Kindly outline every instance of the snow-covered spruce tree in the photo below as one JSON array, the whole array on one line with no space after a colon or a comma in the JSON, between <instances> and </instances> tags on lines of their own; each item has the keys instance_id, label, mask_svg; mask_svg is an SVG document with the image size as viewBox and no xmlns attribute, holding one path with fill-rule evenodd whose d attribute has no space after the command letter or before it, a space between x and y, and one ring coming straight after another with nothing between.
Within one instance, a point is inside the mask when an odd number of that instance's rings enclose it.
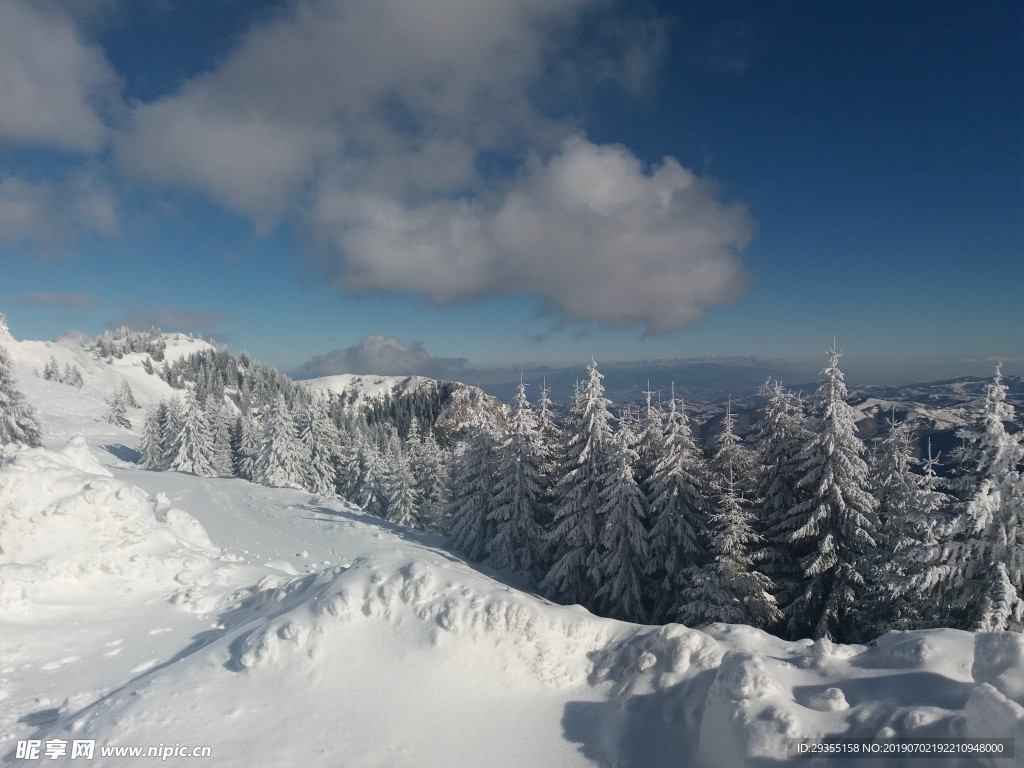
<instances>
[{"instance_id":1,"label":"snow-covered spruce tree","mask_svg":"<svg viewBox=\"0 0 1024 768\"><path fill-rule=\"evenodd\" d=\"M164 469L163 433L163 425L166 421L167 415L167 404L162 402L147 410L143 425L143 430L140 447L141 459L140 464L147 469Z\"/></svg>"},{"instance_id":2,"label":"snow-covered spruce tree","mask_svg":"<svg viewBox=\"0 0 1024 768\"><path fill-rule=\"evenodd\" d=\"M675 614L682 623L694 627L716 622L745 624L760 628L772 626L783 617L773 594L774 586L770 579L758 571L755 559L760 538L752 528L750 508L738 492L726 467L726 477L714 511L710 516L709 538L711 562L689 569L687 583L681 591Z\"/></svg>"},{"instance_id":3,"label":"snow-covered spruce tree","mask_svg":"<svg viewBox=\"0 0 1024 768\"><path fill-rule=\"evenodd\" d=\"M283 395L278 394L266 415L263 428L262 439L253 470L253 480L260 484L275 487L302 489L303 470L302 463L302 446L298 439L292 415Z\"/></svg>"},{"instance_id":4,"label":"snow-covered spruce tree","mask_svg":"<svg viewBox=\"0 0 1024 768\"><path fill-rule=\"evenodd\" d=\"M231 439L231 417L223 399L219 400L211 396L207 399L205 409L213 449L214 469L218 476L232 476L234 473L232 444Z\"/></svg>"},{"instance_id":5,"label":"snow-covered spruce tree","mask_svg":"<svg viewBox=\"0 0 1024 768\"><path fill-rule=\"evenodd\" d=\"M719 434L713 445L713 452L710 464L711 475L719 493L723 492L727 485L731 485L735 493L751 501L754 493L755 479L755 457L752 451L743 444L736 432L736 418L732 410L730 396Z\"/></svg>"},{"instance_id":6,"label":"snow-covered spruce tree","mask_svg":"<svg viewBox=\"0 0 1024 768\"><path fill-rule=\"evenodd\" d=\"M756 476L753 496L759 508L755 514L754 527L764 538L759 568L775 583L777 601L783 608L791 604L801 591L803 575L799 560L810 552L809 547L803 552L790 539L791 534L801 523L790 513L809 497L809 490L797 487L802 477L800 470L801 454L811 437L799 399L778 382L768 380L759 392L768 399L755 438L755 456Z\"/></svg>"},{"instance_id":7,"label":"snow-covered spruce tree","mask_svg":"<svg viewBox=\"0 0 1024 768\"><path fill-rule=\"evenodd\" d=\"M847 643L859 639L858 625L869 565L869 553L874 548L878 524L876 512L877 504L869 489L869 471L864 456L866 448L856 434L854 410L845 402L847 392L843 375L838 365L840 354L833 346L819 387L810 440L802 451L800 469L803 475L797 486L811 495L792 509L789 516L796 525L790 535L790 543L812 550L800 560L804 581L802 591L786 609L790 636L823 638Z\"/></svg>"},{"instance_id":8,"label":"snow-covered spruce tree","mask_svg":"<svg viewBox=\"0 0 1024 768\"><path fill-rule=\"evenodd\" d=\"M382 452L375 442L369 436L360 443L358 450L358 463L359 473L354 501L365 511L378 517L386 518L388 504L386 484L386 476L387 466Z\"/></svg>"},{"instance_id":9,"label":"snow-covered spruce tree","mask_svg":"<svg viewBox=\"0 0 1024 768\"><path fill-rule=\"evenodd\" d=\"M409 460L419 500L419 517L424 527L428 530L439 532L444 530L443 520L448 502L449 470L445 454L434 437L431 430L427 430L421 437L409 441Z\"/></svg>"},{"instance_id":10,"label":"snow-covered spruce tree","mask_svg":"<svg viewBox=\"0 0 1024 768\"><path fill-rule=\"evenodd\" d=\"M73 366L69 363L65 365L62 377L62 382L70 386L72 386L80 390L84 387L84 383L81 371L76 364ZM138 405L134 405L133 407L138 407Z\"/></svg>"},{"instance_id":11,"label":"snow-covered spruce tree","mask_svg":"<svg viewBox=\"0 0 1024 768\"><path fill-rule=\"evenodd\" d=\"M891 430L879 444L872 470L872 484L879 503L880 530L864 612L868 634L876 636L890 630L905 630L941 626L948 622L948 607L940 590L923 588L922 580L927 559L941 548L949 523L947 511L951 498L939 490L940 480L933 470L938 458L932 458L930 441L923 474L916 474L909 469L915 460L911 440L912 435L906 424L891 423Z\"/></svg>"},{"instance_id":12,"label":"snow-covered spruce tree","mask_svg":"<svg viewBox=\"0 0 1024 768\"><path fill-rule=\"evenodd\" d=\"M637 482L647 499L652 498L653 480L657 466L665 454L665 428L664 417L658 404L652 404L652 394L648 383L648 390L644 392L646 399L644 415L637 438L636 447L637 456L634 471Z\"/></svg>"},{"instance_id":13,"label":"snow-covered spruce tree","mask_svg":"<svg viewBox=\"0 0 1024 768\"><path fill-rule=\"evenodd\" d=\"M603 481L612 463L612 437L610 401L606 398L596 362L592 361L588 366L588 377L577 390L564 426L565 442L562 461L554 491L555 505L551 529L548 536L554 562L541 584L541 589L553 599L563 603L591 605L598 588L596 567L601 536L601 522L598 517Z\"/></svg>"},{"instance_id":14,"label":"snow-covered spruce tree","mask_svg":"<svg viewBox=\"0 0 1024 768\"><path fill-rule=\"evenodd\" d=\"M107 401L108 406L102 418L104 422L125 429L131 429L132 425L127 415L127 406L124 396L123 391L119 390L110 397Z\"/></svg>"},{"instance_id":15,"label":"snow-covered spruce tree","mask_svg":"<svg viewBox=\"0 0 1024 768\"><path fill-rule=\"evenodd\" d=\"M118 393L124 403L126 408L137 409L141 407L134 394L129 384L127 379L123 379Z\"/></svg>"},{"instance_id":16,"label":"snow-covered spruce tree","mask_svg":"<svg viewBox=\"0 0 1024 768\"><path fill-rule=\"evenodd\" d=\"M44 368L43 374L43 378L48 381L54 381L58 383L65 383L59 364L55 356L51 356Z\"/></svg>"},{"instance_id":17,"label":"snow-covered spruce tree","mask_svg":"<svg viewBox=\"0 0 1024 768\"><path fill-rule=\"evenodd\" d=\"M493 501L489 515L494 533L487 545L490 563L498 568L509 568L532 574L537 566L536 555L542 550L544 532L539 522L546 517L545 505L548 479L543 475L545 460L539 427L525 394L525 384L521 381L503 439L496 451L496 478Z\"/></svg>"},{"instance_id":18,"label":"snow-covered spruce tree","mask_svg":"<svg viewBox=\"0 0 1024 768\"><path fill-rule=\"evenodd\" d=\"M610 464L602 480L598 518L603 521L600 538L599 557L595 567L595 580L600 585L594 597L594 606L601 615L638 623L646 623L649 615L645 602L645 574L649 566L649 547L648 534L645 524L648 508L647 500L634 477L637 452L631 447L628 432L621 429L616 435Z\"/></svg>"},{"instance_id":19,"label":"snow-covered spruce tree","mask_svg":"<svg viewBox=\"0 0 1024 768\"><path fill-rule=\"evenodd\" d=\"M496 453L498 442L498 432L492 421L479 412L475 412L466 428L466 436L461 445L457 446L450 473L449 503L446 522L451 546L472 561L482 561L486 554L489 541L493 538L493 523L489 518L493 503L495 483Z\"/></svg>"},{"instance_id":20,"label":"snow-covered spruce tree","mask_svg":"<svg viewBox=\"0 0 1024 768\"><path fill-rule=\"evenodd\" d=\"M339 439L337 428L328 416L328 403L320 398L316 398L303 407L299 419L299 439L303 447L303 454L305 469L303 485L308 490L321 496L330 497L335 495L337 474L337 454Z\"/></svg>"},{"instance_id":21,"label":"snow-covered spruce tree","mask_svg":"<svg viewBox=\"0 0 1024 768\"><path fill-rule=\"evenodd\" d=\"M244 411L238 416L235 429L237 446L233 452L233 474L238 477L250 481L254 480L256 460L262 440L262 421L251 411Z\"/></svg>"},{"instance_id":22,"label":"snow-covered spruce tree","mask_svg":"<svg viewBox=\"0 0 1024 768\"><path fill-rule=\"evenodd\" d=\"M216 456L206 409L196 398L194 391L190 390L186 396L183 424L173 443L173 456L168 464L172 471L187 472L200 476L208 477L217 476Z\"/></svg>"},{"instance_id":23,"label":"snow-covered spruce tree","mask_svg":"<svg viewBox=\"0 0 1024 768\"><path fill-rule=\"evenodd\" d=\"M988 386L985 404L978 423L958 433L966 444L961 454L963 497L949 531L951 539L934 557L922 580L925 587L940 587L953 610L953 621L963 628L987 631L1002 630L1024 631L1024 480L1021 473L1024 450L1017 438L1007 432L1004 423L1013 420L1013 408L1006 400L1006 388L1002 381L1001 370L997 367L993 383Z\"/></svg>"},{"instance_id":24,"label":"snow-covered spruce tree","mask_svg":"<svg viewBox=\"0 0 1024 768\"><path fill-rule=\"evenodd\" d=\"M184 411L180 399L175 395L166 404L166 410L161 413L163 420L161 424L162 435L163 457L161 464L161 469L169 468L177 453L178 446L177 440L184 422Z\"/></svg>"},{"instance_id":25,"label":"snow-covered spruce tree","mask_svg":"<svg viewBox=\"0 0 1024 768\"><path fill-rule=\"evenodd\" d=\"M384 485L387 504L387 519L392 522L410 527L419 525L418 511L419 497L415 485L415 481L406 452L400 449L388 455L388 465L385 470Z\"/></svg>"},{"instance_id":26,"label":"snow-covered spruce tree","mask_svg":"<svg viewBox=\"0 0 1024 768\"><path fill-rule=\"evenodd\" d=\"M34 409L25 400L17 385L8 354L4 347L0 345L0 445L11 443L22 444L32 447L42 446L42 429ZM0 329L6 331L6 322L0 313Z\"/></svg>"},{"instance_id":27,"label":"snow-covered spruce tree","mask_svg":"<svg viewBox=\"0 0 1024 768\"><path fill-rule=\"evenodd\" d=\"M686 584L686 570L701 565L706 561L706 549L703 541L714 492L709 471L700 449L694 441L682 403L677 403L673 392L666 421L665 452L655 468L650 499L650 567L651 577L648 581L649 599L652 608L651 621L658 623L673 620L673 609L677 605L679 592Z\"/></svg>"}]
</instances>

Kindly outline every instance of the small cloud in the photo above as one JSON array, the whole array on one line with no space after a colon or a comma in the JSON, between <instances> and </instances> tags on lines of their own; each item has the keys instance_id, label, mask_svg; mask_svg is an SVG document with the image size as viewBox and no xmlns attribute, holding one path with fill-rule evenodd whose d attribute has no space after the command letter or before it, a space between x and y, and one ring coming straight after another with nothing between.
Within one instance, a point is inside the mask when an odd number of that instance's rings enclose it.
<instances>
[{"instance_id":1,"label":"small cloud","mask_svg":"<svg viewBox=\"0 0 1024 768\"><path fill-rule=\"evenodd\" d=\"M28 307L34 307L38 306L62 309L91 309L101 307L103 302L96 297L84 292L61 293L55 292L30 292L14 298L14 303Z\"/></svg>"},{"instance_id":2,"label":"small cloud","mask_svg":"<svg viewBox=\"0 0 1024 768\"><path fill-rule=\"evenodd\" d=\"M125 315L108 321L104 326L109 329L115 329L124 326L137 330L144 330L155 326L165 332L200 333L210 335L210 329L227 321L229 316L222 312L212 311L184 311L163 307L161 308L140 308Z\"/></svg>"},{"instance_id":3,"label":"small cloud","mask_svg":"<svg viewBox=\"0 0 1024 768\"><path fill-rule=\"evenodd\" d=\"M405 376L418 375L441 379L454 378L467 369L467 361L463 358L439 358L431 356L419 342L408 346L394 338L373 333L345 349L336 349L313 358L289 372L296 379L306 379L345 373Z\"/></svg>"}]
</instances>

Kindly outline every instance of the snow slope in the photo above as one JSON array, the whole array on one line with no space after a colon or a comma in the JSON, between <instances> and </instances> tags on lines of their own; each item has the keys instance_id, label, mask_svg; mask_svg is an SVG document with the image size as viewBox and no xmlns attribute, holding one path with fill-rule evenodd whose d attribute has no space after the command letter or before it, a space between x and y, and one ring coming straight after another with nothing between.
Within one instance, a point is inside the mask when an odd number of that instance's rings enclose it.
<instances>
[{"instance_id":1,"label":"snow slope","mask_svg":"<svg viewBox=\"0 0 1024 768\"><path fill-rule=\"evenodd\" d=\"M42 342L7 342L25 392L39 410L48 436L46 449L5 449L0 458L0 762L33 766L41 759L17 759L17 741L95 740L94 759L59 757L45 764L273 766L767 766L785 763L789 739L834 735L877 738L1011 736L1024 751L1024 637L1009 633L973 634L951 630L891 633L870 647L782 641L751 628L716 624L700 632L677 625L646 627L598 618L576 606L558 606L509 586L515 579L464 563L434 537L380 521L341 501L238 481L141 470L129 460L138 435L95 421L121 377L128 377L142 404L169 394L132 359L97 363L81 351ZM211 746L210 759L103 757L101 746ZM52 354L75 357L86 376L84 391L31 377ZM930 760L841 759L805 761L810 765L926 765ZM945 766L1020 765L1020 760L965 757L940 761Z\"/></svg>"}]
</instances>

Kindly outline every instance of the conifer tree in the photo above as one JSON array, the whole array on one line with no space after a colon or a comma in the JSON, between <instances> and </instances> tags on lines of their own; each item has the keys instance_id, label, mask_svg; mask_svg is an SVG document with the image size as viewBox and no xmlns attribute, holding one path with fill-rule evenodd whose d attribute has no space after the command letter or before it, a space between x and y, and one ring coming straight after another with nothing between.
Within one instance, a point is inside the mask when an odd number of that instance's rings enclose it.
<instances>
[{"instance_id":1,"label":"conifer tree","mask_svg":"<svg viewBox=\"0 0 1024 768\"><path fill-rule=\"evenodd\" d=\"M735 493L750 500L753 495L755 483L755 459L751 450L743 445L735 430L736 418L733 412L730 397L719 434L713 446L714 451L710 463L711 474L719 493L723 492L727 485L731 485Z\"/></svg>"},{"instance_id":2,"label":"conifer tree","mask_svg":"<svg viewBox=\"0 0 1024 768\"><path fill-rule=\"evenodd\" d=\"M236 428L237 440L237 448L234 453L233 466L233 472L237 477L250 481L254 481L256 460L262 440L262 421L253 412L243 412L238 417Z\"/></svg>"},{"instance_id":3,"label":"conifer tree","mask_svg":"<svg viewBox=\"0 0 1024 768\"><path fill-rule=\"evenodd\" d=\"M555 507L549 539L553 562L540 587L552 598L564 603L590 604L597 590L596 569L601 531L598 515L602 485L612 461L612 436L610 402L604 395L604 390L596 363L592 360L588 367L588 377L577 390L565 424L565 443L562 461L555 488Z\"/></svg>"},{"instance_id":4,"label":"conifer tree","mask_svg":"<svg viewBox=\"0 0 1024 768\"><path fill-rule=\"evenodd\" d=\"M118 393L124 403L126 408L137 409L141 407L134 394L129 384L127 379L123 379L122 384Z\"/></svg>"},{"instance_id":5,"label":"conifer tree","mask_svg":"<svg viewBox=\"0 0 1024 768\"><path fill-rule=\"evenodd\" d=\"M711 562L689 569L687 584L681 591L675 613L681 623L691 626L700 626L715 622L745 624L762 628L775 624L782 617L773 594L774 586L769 578L758 571L752 554L759 539L751 526L750 509L737 491L726 467L727 475L714 512L710 515L709 544Z\"/></svg>"},{"instance_id":6,"label":"conifer tree","mask_svg":"<svg viewBox=\"0 0 1024 768\"><path fill-rule=\"evenodd\" d=\"M233 476L233 454L231 442L231 422L229 414L223 401L211 397L207 399L205 410L213 451L213 462L215 474L219 476Z\"/></svg>"},{"instance_id":7,"label":"conifer tree","mask_svg":"<svg viewBox=\"0 0 1024 768\"><path fill-rule=\"evenodd\" d=\"M59 383L65 383L59 364L55 356L51 356L44 367L43 376L45 380L58 382Z\"/></svg>"},{"instance_id":8,"label":"conifer tree","mask_svg":"<svg viewBox=\"0 0 1024 768\"><path fill-rule=\"evenodd\" d=\"M877 530L876 501L869 491L868 467L864 459L865 447L856 434L854 410L845 402L847 393L843 375L838 365L840 353L832 346L819 388L811 438L802 452L800 469L803 475L797 486L807 490L811 496L792 509L790 515L796 525L789 537L792 543L809 547L811 551L800 562L804 580L803 591L787 609L789 631L796 637L826 637L834 641L849 642L857 639L858 614L866 587L865 574L869 567L868 554L875 545Z\"/></svg>"},{"instance_id":9,"label":"conifer tree","mask_svg":"<svg viewBox=\"0 0 1024 768\"><path fill-rule=\"evenodd\" d=\"M163 425L166 421L167 413L167 404L162 402L148 409L144 421L140 449L142 466L148 469L164 469L163 433Z\"/></svg>"},{"instance_id":10,"label":"conifer tree","mask_svg":"<svg viewBox=\"0 0 1024 768\"><path fill-rule=\"evenodd\" d=\"M4 347L0 345L0 445L11 443L22 444L32 447L42 446L42 430L36 412L19 391L7 351ZM0 328L6 330L6 322L0 314Z\"/></svg>"},{"instance_id":11,"label":"conifer tree","mask_svg":"<svg viewBox=\"0 0 1024 768\"><path fill-rule=\"evenodd\" d=\"M416 526L419 522L417 512L419 497L415 485L415 479L412 473L407 455L403 450L398 450L389 456L389 465L386 469L384 484L387 503L387 519L398 524L408 526Z\"/></svg>"},{"instance_id":12,"label":"conifer tree","mask_svg":"<svg viewBox=\"0 0 1024 768\"><path fill-rule=\"evenodd\" d=\"M168 465L171 470L191 473L199 476L210 477L217 475L215 449L206 410L196 397L194 391L189 390L186 398L183 423L174 443L173 457Z\"/></svg>"},{"instance_id":13,"label":"conifer tree","mask_svg":"<svg viewBox=\"0 0 1024 768\"><path fill-rule=\"evenodd\" d=\"M419 518L426 529L441 532L448 502L449 470L445 455L429 429L421 437L410 442L409 462L415 481L415 487L419 501Z\"/></svg>"},{"instance_id":14,"label":"conifer tree","mask_svg":"<svg viewBox=\"0 0 1024 768\"><path fill-rule=\"evenodd\" d=\"M454 456L450 476L450 498L446 522L452 547L464 554L470 561L482 561L486 554L488 542L493 538L493 523L489 518L493 503L495 480L495 452L498 445L495 424L476 411L470 418L465 440Z\"/></svg>"},{"instance_id":15,"label":"conifer tree","mask_svg":"<svg viewBox=\"0 0 1024 768\"><path fill-rule=\"evenodd\" d=\"M166 409L161 414L163 420L161 424L163 455L160 468L168 468L177 454L178 446L177 440L184 422L184 413L181 401L175 396L168 401Z\"/></svg>"},{"instance_id":16,"label":"conifer tree","mask_svg":"<svg viewBox=\"0 0 1024 768\"><path fill-rule=\"evenodd\" d=\"M759 509L754 521L755 529L764 536L760 569L775 582L777 602L784 608L792 603L801 592L803 575L799 560L810 552L809 544L800 548L790 540L791 534L799 525L798 519L790 515L809 495L809 490L798 486L802 476L800 469L802 453L811 436L799 399L778 382L768 380L759 391L768 399L755 437L756 453L756 478L754 488L754 498Z\"/></svg>"},{"instance_id":17,"label":"conifer tree","mask_svg":"<svg viewBox=\"0 0 1024 768\"><path fill-rule=\"evenodd\" d=\"M959 432L967 445L961 453L962 477L967 480L957 514L949 532L951 539L935 556L923 580L925 585L941 587L954 612L954 621L964 628L987 631L1024 629L1024 481L1021 476L1024 451L1018 439L1008 433L1003 423L1013 420L1013 407L1006 400L1006 388L1002 381L1001 370L997 367L993 383L988 386L985 404L978 423Z\"/></svg>"},{"instance_id":18,"label":"conifer tree","mask_svg":"<svg viewBox=\"0 0 1024 768\"><path fill-rule=\"evenodd\" d=\"M66 364L64 369L63 382L80 390L84 387L84 383L81 371L77 365Z\"/></svg>"},{"instance_id":19,"label":"conifer tree","mask_svg":"<svg viewBox=\"0 0 1024 768\"><path fill-rule=\"evenodd\" d=\"M501 445L497 448L496 463L496 479L493 502L489 515L494 531L493 537L486 543L490 561L496 568L509 568L529 573L536 567L536 555L541 548L544 533L539 521L544 517L545 492L547 480L544 476L544 454L538 425L525 394L525 384L521 381Z\"/></svg>"},{"instance_id":20,"label":"conifer tree","mask_svg":"<svg viewBox=\"0 0 1024 768\"><path fill-rule=\"evenodd\" d=\"M653 482L657 466L665 454L665 427L663 415L659 407L652 403L652 393L649 388L645 391L646 401L643 421L638 435L636 449L637 457L634 469L637 482L648 500L653 497Z\"/></svg>"},{"instance_id":21,"label":"conifer tree","mask_svg":"<svg viewBox=\"0 0 1024 768\"><path fill-rule=\"evenodd\" d=\"M131 429L132 425L127 416L127 407L124 396L123 391L120 390L107 400L108 407L102 418L105 422L124 429Z\"/></svg>"},{"instance_id":22,"label":"conifer tree","mask_svg":"<svg viewBox=\"0 0 1024 768\"><path fill-rule=\"evenodd\" d=\"M283 395L278 394L265 417L262 440L256 460L253 473L254 481L260 484L275 487L302 488L301 445L298 440L292 415Z\"/></svg>"},{"instance_id":23,"label":"conifer tree","mask_svg":"<svg viewBox=\"0 0 1024 768\"><path fill-rule=\"evenodd\" d=\"M951 498L939 489L940 481L933 469L938 459L932 457L930 441L922 475L909 471L913 460L909 429L903 424L895 425L881 444L873 470L875 494L879 502L880 532L865 614L868 635L879 635L892 629L903 630L942 626L949 621L949 609L941 590L923 587L923 579L928 558L940 549L950 526L946 512Z\"/></svg>"},{"instance_id":24,"label":"conifer tree","mask_svg":"<svg viewBox=\"0 0 1024 768\"><path fill-rule=\"evenodd\" d=\"M645 573L648 567L649 549L648 534L644 524L647 516L647 501L634 476L637 453L631 446L628 433L620 429L614 440L614 449L611 463L603 479L601 493L601 505L597 514L603 522L600 541L600 557L597 564L595 578L599 585L593 602L601 615L639 623L646 623L648 616L645 600Z\"/></svg>"},{"instance_id":25,"label":"conifer tree","mask_svg":"<svg viewBox=\"0 0 1024 768\"><path fill-rule=\"evenodd\" d=\"M666 421L665 452L656 466L652 482L652 496L650 500L651 580L650 585L653 622L669 621L678 598L678 592L685 584L687 569L703 564L706 558L706 549L703 542L713 490L710 484L709 472L700 450L694 440L681 401L678 406L673 392Z\"/></svg>"},{"instance_id":26,"label":"conifer tree","mask_svg":"<svg viewBox=\"0 0 1024 768\"><path fill-rule=\"evenodd\" d=\"M360 472L357 483L356 496L355 501L363 510L378 517L385 518L387 513L386 468L381 451L372 440L367 439L362 442L359 448L359 457L358 464Z\"/></svg>"},{"instance_id":27,"label":"conifer tree","mask_svg":"<svg viewBox=\"0 0 1024 768\"><path fill-rule=\"evenodd\" d=\"M304 488L322 496L335 496L337 468L337 454L339 438L336 427L328 417L326 402L321 399L316 399L307 404L302 411L299 427L299 439L303 446L303 455L305 466Z\"/></svg>"}]
</instances>

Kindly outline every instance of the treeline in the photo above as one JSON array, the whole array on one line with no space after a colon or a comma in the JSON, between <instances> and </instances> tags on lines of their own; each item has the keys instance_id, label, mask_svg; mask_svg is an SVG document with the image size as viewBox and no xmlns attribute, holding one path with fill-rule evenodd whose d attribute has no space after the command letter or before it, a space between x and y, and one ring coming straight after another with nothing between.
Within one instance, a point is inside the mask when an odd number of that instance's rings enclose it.
<instances>
[{"instance_id":1,"label":"treeline","mask_svg":"<svg viewBox=\"0 0 1024 768\"><path fill-rule=\"evenodd\" d=\"M636 622L745 623L788 637L825 637L844 642L868 639L891 628L949 626L973 629L1021 628L1024 573L1024 496L1021 443L1003 427L1013 416L998 369L978 423L961 431L963 444L952 481L938 478L929 459L916 473L912 434L898 422L870 449L858 438L836 352L832 350L819 390L807 406L776 382L764 386L764 413L749 446L736 436L731 408L713 445L698 445L680 400L614 417L595 363L577 389L565 420L556 423L545 390L534 410L522 386L510 409L496 408L464 387L422 392L414 399L382 402L368 411L354 412L339 397L317 398L275 371L219 350L179 360L162 374L178 387L191 382L185 400L160 404L146 419L143 453L145 465L210 475L231 474L265 484L341 495L382 518L439 532L470 559L530 574L551 599L584 605L597 613ZM238 408L226 406L225 386Z\"/></svg>"}]
</instances>

